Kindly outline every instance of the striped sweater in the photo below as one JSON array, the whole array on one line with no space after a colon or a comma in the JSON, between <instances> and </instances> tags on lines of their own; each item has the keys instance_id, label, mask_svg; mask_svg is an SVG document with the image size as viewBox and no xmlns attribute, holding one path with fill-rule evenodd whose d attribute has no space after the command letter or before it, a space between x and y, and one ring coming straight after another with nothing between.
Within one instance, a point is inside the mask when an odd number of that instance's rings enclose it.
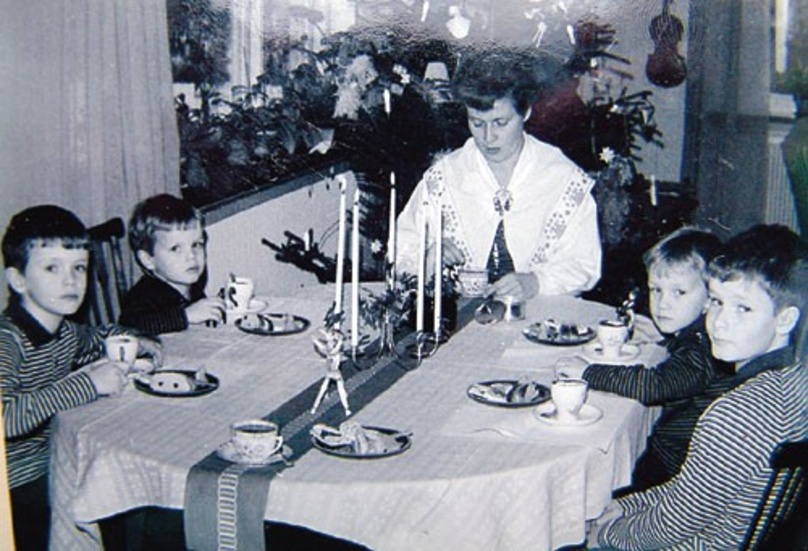
<instances>
[{"instance_id":1,"label":"striped sweater","mask_svg":"<svg viewBox=\"0 0 808 551\"><path fill-rule=\"evenodd\" d=\"M582 377L588 381L590 389L606 391L637 400L646 405L665 405L672 401L684 399L700 394L711 381L721 374L718 363L712 356L703 316L675 335L665 340L664 344L668 351L668 358L651 370L640 364L631 366L594 364L587 367Z\"/></svg>"},{"instance_id":2,"label":"striped sweater","mask_svg":"<svg viewBox=\"0 0 808 551\"><path fill-rule=\"evenodd\" d=\"M78 367L102 357L104 353L104 338L112 329L101 329L80 325L67 320L63 321L55 334L50 333L19 305L13 302L0 317L0 390L2 397L9 485L13 488L41 477L48 472L49 452L50 420L57 413L95 400L99 396L87 373L75 372Z\"/></svg>"},{"instance_id":3,"label":"striped sweater","mask_svg":"<svg viewBox=\"0 0 808 551\"><path fill-rule=\"evenodd\" d=\"M804 365L796 364L784 368L765 370L714 402L699 419L686 460L679 474L668 483L622 498L618 502L624 513L623 517L606 524L598 534L599 544L621 549L735 549L740 546L772 472L767 465L772 451L782 441L804 439L808 434L808 414L805 403L808 386L808 376Z\"/></svg>"}]
</instances>

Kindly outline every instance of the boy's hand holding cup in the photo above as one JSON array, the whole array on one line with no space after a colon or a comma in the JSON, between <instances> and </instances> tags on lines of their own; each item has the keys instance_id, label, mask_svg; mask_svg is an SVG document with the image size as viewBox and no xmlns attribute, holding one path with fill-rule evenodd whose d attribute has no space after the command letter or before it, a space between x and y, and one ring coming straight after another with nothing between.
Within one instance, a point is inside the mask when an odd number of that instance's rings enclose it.
<instances>
[{"instance_id":1,"label":"boy's hand holding cup","mask_svg":"<svg viewBox=\"0 0 808 551\"><path fill-rule=\"evenodd\" d=\"M131 370L138 355L139 349L139 340L136 336L122 334L124 335L111 335L105 339L105 347L107 358L111 361L124 366L124 374Z\"/></svg>"}]
</instances>

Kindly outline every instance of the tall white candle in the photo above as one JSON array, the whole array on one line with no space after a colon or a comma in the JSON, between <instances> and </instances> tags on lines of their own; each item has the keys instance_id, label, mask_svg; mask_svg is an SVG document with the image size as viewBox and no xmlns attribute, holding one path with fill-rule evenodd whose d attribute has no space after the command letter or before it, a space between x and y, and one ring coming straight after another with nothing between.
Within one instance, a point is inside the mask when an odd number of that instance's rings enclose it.
<instances>
[{"instance_id":1,"label":"tall white candle","mask_svg":"<svg viewBox=\"0 0 808 551\"><path fill-rule=\"evenodd\" d=\"M417 276L416 313L416 331L423 331L424 313L424 286L426 258L426 215L429 205L428 201L423 201L422 215L419 222L419 229L418 233L419 239L419 244Z\"/></svg>"},{"instance_id":2,"label":"tall white candle","mask_svg":"<svg viewBox=\"0 0 808 551\"><path fill-rule=\"evenodd\" d=\"M391 94L389 89L385 88L383 91L383 95L384 109L385 113L389 116L391 113Z\"/></svg>"},{"instance_id":3,"label":"tall white candle","mask_svg":"<svg viewBox=\"0 0 808 551\"><path fill-rule=\"evenodd\" d=\"M335 314L339 315L342 311L344 270L344 258L346 233L346 187L347 183L344 175L338 176L340 193L337 250L335 292Z\"/></svg>"},{"instance_id":4,"label":"tall white candle","mask_svg":"<svg viewBox=\"0 0 808 551\"><path fill-rule=\"evenodd\" d=\"M439 198L438 202L434 236L435 238L435 265L434 302L434 322L433 329L438 339L440 336L440 326L442 311L442 215L441 202Z\"/></svg>"},{"instance_id":5,"label":"tall white candle","mask_svg":"<svg viewBox=\"0 0 808 551\"><path fill-rule=\"evenodd\" d=\"M649 199L652 206L656 207L658 202L656 180L656 178L653 174L650 179L649 190Z\"/></svg>"},{"instance_id":6,"label":"tall white candle","mask_svg":"<svg viewBox=\"0 0 808 551\"><path fill-rule=\"evenodd\" d=\"M391 184L390 194L389 232L387 248L388 252L388 261L390 268L388 285L391 291L395 289L396 271L395 265L396 261L396 196L395 173L391 171L390 178L390 186Z\"/></svg>"},{"instance_id":7,"label":"tall white candle","mask_svg":"<svg viewBox=\"0 0 808 551\"><path fill-rule=\"evenodd\" d=\"M359 210L360 198L360 192L357 188L354 195L352 225L351 258L351 348L355 350L358 344L359 330L359 282L360 264L359 259L360 255L359 244L359 226L360 214Z\"/></svg>"}]
</instances>

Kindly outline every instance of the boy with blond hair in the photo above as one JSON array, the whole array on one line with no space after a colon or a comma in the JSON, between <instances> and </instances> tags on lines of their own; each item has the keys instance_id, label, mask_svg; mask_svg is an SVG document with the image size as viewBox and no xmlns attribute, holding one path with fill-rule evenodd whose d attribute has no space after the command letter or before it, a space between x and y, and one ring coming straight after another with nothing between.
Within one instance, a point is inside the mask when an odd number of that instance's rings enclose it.
<instances>
[{"instance_id":1,"label":"boy with blond hair","mask_svg":"<svg viewBox=\"0 0 808 551\"><path fill-rule=\"evenodd\" d=\"M2 398L8 475L14 527L18 548L46 550L50 515L48 484L50 421L56 413L94 401L100 396L118 394L124 386L126 366L104 360L104 338L122 332L115 327L98 328L80 325L65 318L78 310L84 299L89 261L88 237L86 227L73 213L54 205L43 205L24 210L12 218L2 240L2 251L10 296L7 307L0 317L0 391ZM159 356L155 345L143 339L141 352ZM78 368L99 360L85 369Z\"/></svg>"},{"instance_id":2,"label":"boy with blond hair","mask_svg":"<svg viewBox=\"0 0 808 551\"><path fill-rule=\"evenodd\" d=\"M206 298L204 290L206 275L206 240L203 215L186 201L168 194L161 194L146 199L136 206L131 217L128 234L130 246L144 274L123 299L120 323L151 335L185 330L191 324L223 321L224 302L218 297Z\"/></svg>"},{"instance_id":3,"label":"boy with blond hair","mask_svg":"<svg viewBox=\"0 0 808 551\"><path fill-rule=\"evenodd\" d=\"M786 227L760 225L741 234L728 242L724 254L711 263L706 324L715 357L734 364L736 387L710 404L699 420L684 463L678 475L665 484L618 499L609 506L590 532L600 546L622 549L693 548L739 549L773 472L768 465L773 449L783 441L804 440L808 434L808 412L805 406L808 384L804 361L805 315L808 310L808 245Z\"/></svg>"},{"instance_id":4,"label":"boy with blond hair","mask_svg":"<svg viewBox=\"0 0 808 551\"><path fill-rule=\"evenodd\" d=\"M647 273L650 314L656 326L665 337L663 343L668 352L668 359L650 369L641 364L631 366L599 364L587 365L581 357L559 361L558 370L573 369L579 372L585 367L582 377L588 382L590 389L606 391L637 400L646 405L663 405L665 409L649 440L647 450L634 469L631 490L645 489L669 480L677 473L684 459L695 422L701 410L689 416L683 415L694 398L702 393L711 382L726 375L726 368L713 358L703 316L707 306L708 263L720 252L721 242L714 234L687 226L669 234L647 251L643 258Z\"/></svg>"}]
</instances>

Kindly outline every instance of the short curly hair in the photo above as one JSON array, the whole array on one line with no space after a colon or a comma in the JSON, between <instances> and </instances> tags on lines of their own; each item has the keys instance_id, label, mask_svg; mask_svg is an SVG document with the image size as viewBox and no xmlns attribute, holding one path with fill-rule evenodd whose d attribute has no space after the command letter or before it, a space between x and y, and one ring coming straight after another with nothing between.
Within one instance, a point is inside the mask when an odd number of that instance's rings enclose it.
<instances>
[{"instance_id":1,"label":"short curly hair","mask_svg":"<svg viewBox=\"0 0 808 551\"><path fill-rule=\"evenodd\" d=\"M2 251L5 268L13 267L22 272L26 269L30 256L31 249L38 246L53 245L57 244L69 249L89 249L89 238L86 226L75 214L68 210L55 205L39 205L24 210L14 215L10 221L2 240Z\"/></svg>"},{"instance_id":2,"label":"short curly hair","mask_svg":"<svg viewBox=\"0 0 808 551\"><path fill-rule=\"evenodd\" d=\"M451 83L453 97L468 107L483 111L490 110L496 101L507 98L511 100L517 112L521 115L525 115L536 100L540 91L550 77L541 73L552 70L544 57L530 55L520 50L498 47L476 49L461 57L455 74Z\"/></svg>"},{"instance_id":3,"label":"short curly hair","mask_svg":"<svg viewBox=\"0 0 808 551\"><path fill-rule=\"evenodd\" d=\"M155 235L158 230L166 231L179 229L181 230L193 228L198 226L204 230L204 218L201 212L187 201L168 194L159 194L146 199L135 206L129 222L128 239L132 252L144 251L153 255L156 241Z\"/></svg>"}]
</instances>

